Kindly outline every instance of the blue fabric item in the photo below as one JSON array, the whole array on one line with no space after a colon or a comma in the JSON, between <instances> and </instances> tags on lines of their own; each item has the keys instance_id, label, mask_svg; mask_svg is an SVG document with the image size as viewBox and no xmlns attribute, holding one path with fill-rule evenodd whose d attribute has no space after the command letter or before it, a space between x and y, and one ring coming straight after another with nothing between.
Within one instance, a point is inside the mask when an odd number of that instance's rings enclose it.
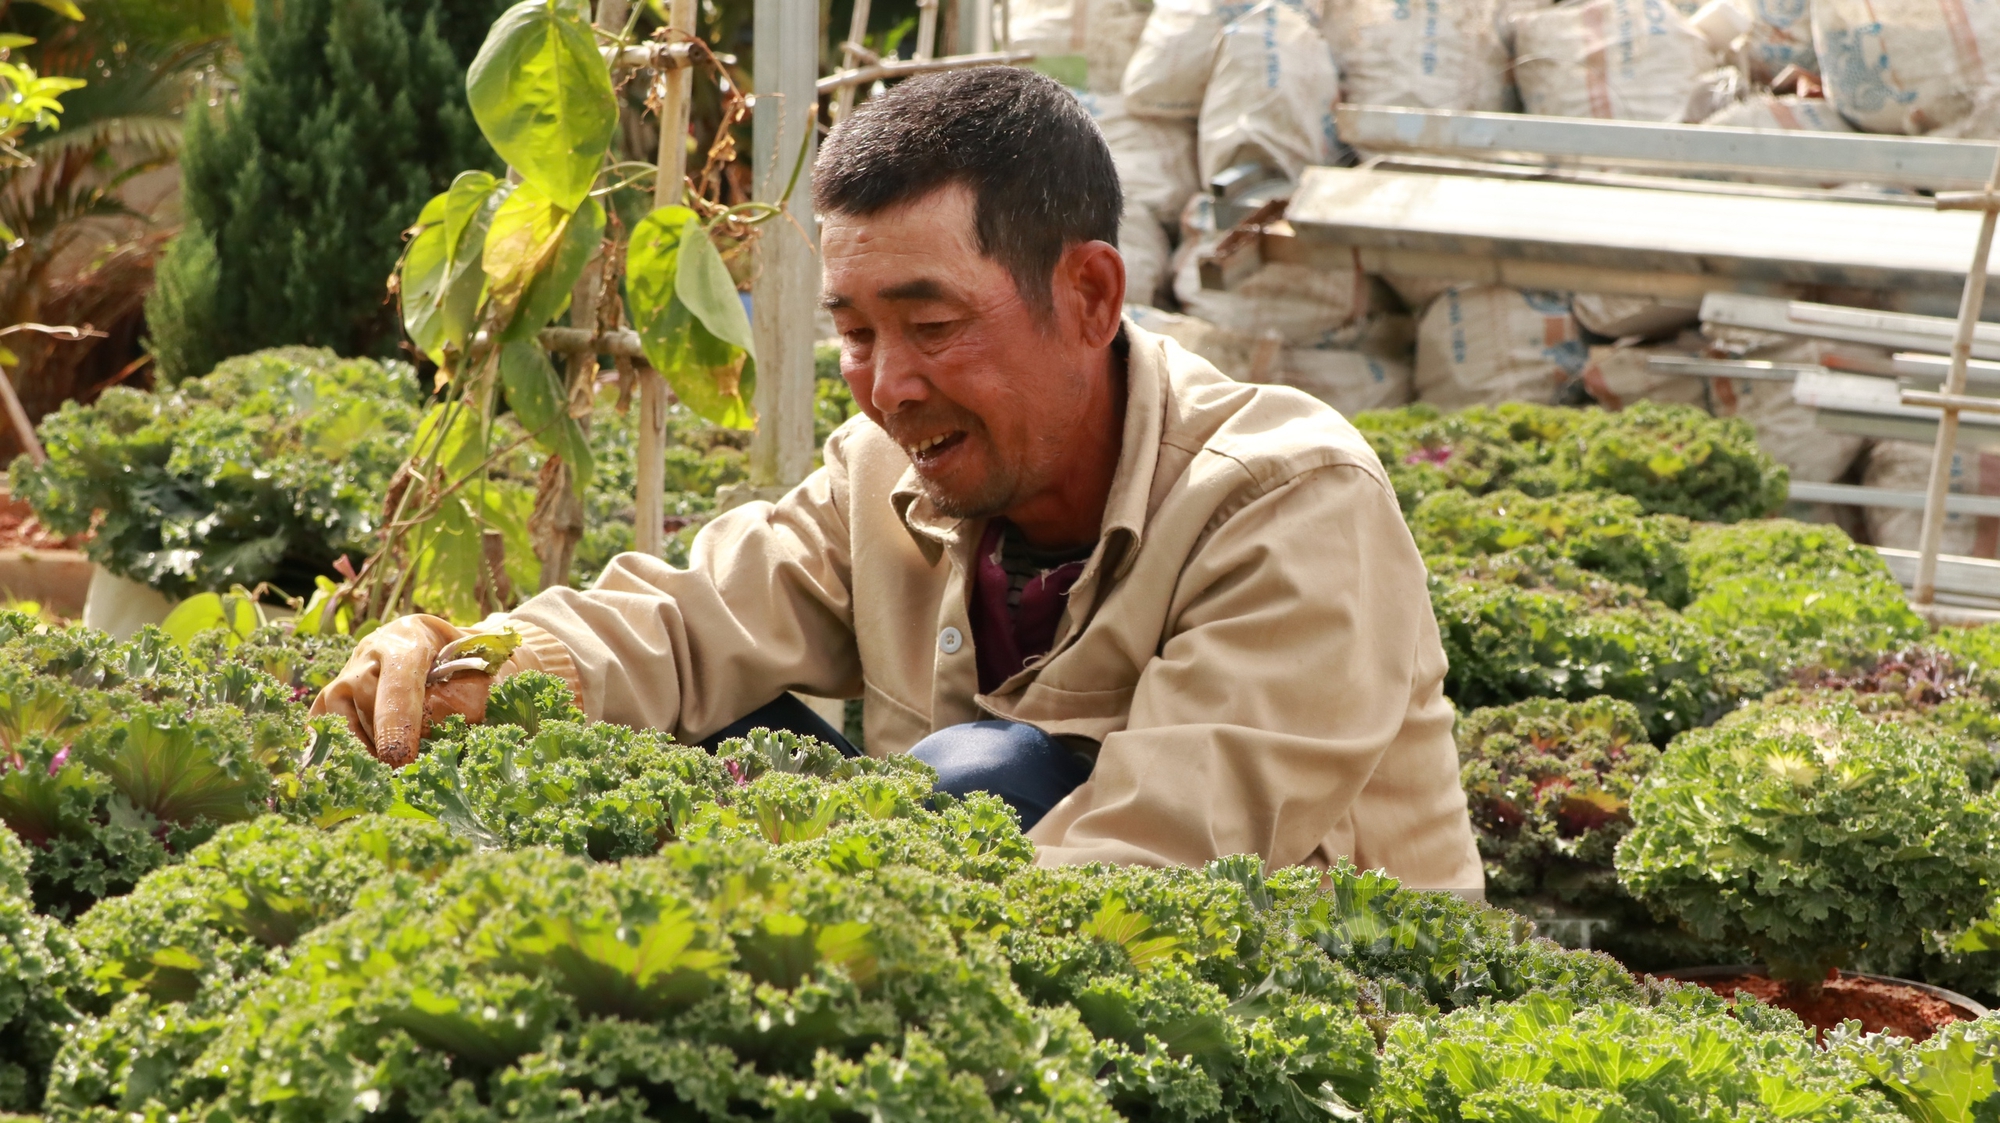
<instances>
[{"instance_id":1,"label":"blue fabric item","mask_svg":"<svg viewBox=\"0 0 2000 1123\"><path fill-rule=\"evenodd\" d=\"M959 797L984 791L1001 797L1019 813L1024 831L1033 827L1052 807L1090 776L1095 760L1073 750L1054 737L1028 724L994 720L966 723L948 727L925 737L909 753L938 772L937 789Z\"/></svg>"},{"instance_id":2,"label":"blue fabric item","mask_svg":"<svg viewBox=\"0 0 2000 1123\"><path fill-rule=\"evenodd\" d=\"M786 693L700 742L702 747L713 753L724 740L742 737L755 728L766 728L816 738L837 748L844 757L856 757L863 755L844 736L822 717L791 693Z\"/></svg>"}]
</instances>

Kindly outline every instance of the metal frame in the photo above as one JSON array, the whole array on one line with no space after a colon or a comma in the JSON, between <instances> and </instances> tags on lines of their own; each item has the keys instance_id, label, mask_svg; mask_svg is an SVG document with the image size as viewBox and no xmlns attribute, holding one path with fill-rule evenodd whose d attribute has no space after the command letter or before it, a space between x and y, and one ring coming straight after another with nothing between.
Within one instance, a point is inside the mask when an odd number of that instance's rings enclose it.
<instances>
[{"instance_id":1,"label":"metal frame","mask_svg":"<svg viewBox=\"0 0 2000 1123\"><path fill-rule=\"evenodd\" d=\"M1992 142L1577 119L1517 114L1438 111L1372 106L1340 106L1335 111L1341 139L1363 151L1432 153L1559 167L1611 167L1728 175L1766 182L1843 183L1861 182L1928 190L1971 189L1983 186L2000 146Z\"/></svg>"}]
</instances>

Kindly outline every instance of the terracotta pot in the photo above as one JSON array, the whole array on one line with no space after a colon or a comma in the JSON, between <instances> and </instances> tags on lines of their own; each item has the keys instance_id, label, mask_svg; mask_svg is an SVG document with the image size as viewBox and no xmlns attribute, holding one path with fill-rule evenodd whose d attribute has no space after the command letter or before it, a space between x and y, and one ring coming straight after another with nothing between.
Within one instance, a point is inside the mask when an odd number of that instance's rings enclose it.
<instances>
[{"instance_id":1,"label":"terracotta pot","mask_svg":"<svg viewBox=\"0 0 2000 1123\"><path fill-rule=\"evenodd\" d=\"M26 548L0 549L0 594L9 599L36 601L45 609L66 618L76 618L82 614L91 582L93 566L81 551Z\"/></svg>"},{"instance_id":2,"label":"terracotta pot","mask_svg":"<svg viewBox=\"0 0 2000 1123\"><path fill-rule=\"evenodd\" d=\"M1840 972L1838 978L1917 992L1921 996L1941 1002L1962 1020L1975 1020L1987 1014L1987 1008L1967 996L1922 982L1858 972ZM1734 978L1769 979L1768 969L1762 966L1743 964L1687 968L1657 972L1658 977L1705 985L1712 982ZM1795 1010L1806 1022L1824 1030L1833 1026L1805 1011ZM1775 1005L1787 1005L1783 1001L1758 994ZM1766 988L1760 988L1750 988L1754 994ZM1883 1027L1866 1025L1871 1031ZM1928 1034L1910 1034L1919 1039ZM1829 1004L1839 1005L1837 999Z\"/></svg>"}]
</instances>

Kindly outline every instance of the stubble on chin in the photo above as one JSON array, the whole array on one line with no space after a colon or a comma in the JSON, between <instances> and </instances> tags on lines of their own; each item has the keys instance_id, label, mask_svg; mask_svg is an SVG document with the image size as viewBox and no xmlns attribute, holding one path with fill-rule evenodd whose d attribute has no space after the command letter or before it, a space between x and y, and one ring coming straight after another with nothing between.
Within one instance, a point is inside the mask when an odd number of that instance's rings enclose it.
<instances>
[{"instance_id":1,"label":"stubble on chin","mask_svg":"<svg viewBox=\"0 0 2000 1123\"><path fill-rule=\"evenodd\" d=\"M946 518L966 520L988 518L998 515L1013 505L1015 488L1012 479L997 469L989 474L984 485L973 492L950 492L918 472L919 487L934 509Z\"/></svg>"}]
</instances>

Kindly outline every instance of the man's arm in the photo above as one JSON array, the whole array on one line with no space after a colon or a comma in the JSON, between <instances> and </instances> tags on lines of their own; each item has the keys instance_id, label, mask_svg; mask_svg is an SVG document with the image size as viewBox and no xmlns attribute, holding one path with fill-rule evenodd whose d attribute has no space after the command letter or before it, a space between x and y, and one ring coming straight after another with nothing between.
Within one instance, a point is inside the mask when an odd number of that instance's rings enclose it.
<instances>
[{"instance_id":1,"label":"man's arm","mask_svg":"<svg viewBox=\"0 0 2000 1123\"><path fill-rule=\"evenodd\" d=\"M1092 778L1032 830L1043 865L1097 861L1197 865L1224 854L1259 852L1274 868L1303 862L1348 818L1378 769L1396 772L1395 809L1368 809L1370 823L1393 823L1395 838L1364 840L1363 860L1421 880L1480 882L1441 687L1445 665L1430 607L1425 570L1388 488L1360 467L1338 466L1307 472L1250 501L1218 527L1187 568L1173 608L1171 633L1137 683L1128 728L1105 739Z\"/></svg>"},{"instance_id":2,"label":"man's arm","mask_svg":"<svg viewBox=\"0 0 2000 1123\"><path fill-rule=\"evenodd\" d=\"M853 631L847 485L837 433L827 446L825 466L775 504L752 503L717 517L696 537L688 569L678 569L656 558L629 552L614 559L591 590L555 589L542 592L505 617L523 633L531 650L554 642L569 655L581 704L591 719L670 730L687 740L709 734L791 688L831 697L851 696L860 686L860 666Z\"/></svg>"}]
</instances>

